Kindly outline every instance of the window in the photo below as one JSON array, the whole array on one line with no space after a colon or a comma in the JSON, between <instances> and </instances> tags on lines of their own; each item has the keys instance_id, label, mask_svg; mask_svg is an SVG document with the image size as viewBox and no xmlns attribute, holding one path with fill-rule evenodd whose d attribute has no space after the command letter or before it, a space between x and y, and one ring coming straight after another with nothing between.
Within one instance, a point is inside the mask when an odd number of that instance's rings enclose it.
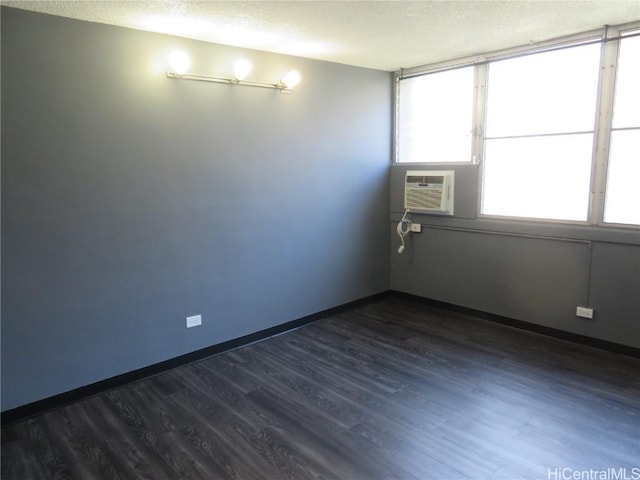
<instances>
[{"instance_id":1,"label":"window","mask_svg":"<svg viewBox=\"0 0 640 480\"><path fill-rule=\"evenodd\" d=\"M399 86L400 92L398 110L398 123L397 162L443 163L460 162L471 162L471 157L474 67L465 67L401 80Z\"/></svg>"},{"instance_id":2,"label":"window","mask_svg":"<svg viewBox=\"0 0 640 480\"><path fill-rule=\"evenodd\" d=\"M592 134L510 138L496 140L487 140L485 158L481 213L489 215L581 221L586 220L589 201L592 146Z\"/></svg>"},{"instance_id":3,"label":"window","mask_svg":"<svg viewBox=\"0 0 640 480\"><path fill-rule=\"evenodd\" d=\"M638 86L640 82L640 36L621 38L617 69L613 116L609 152L604 218L604 222L640 225L640 189L637 184L640 174L640 90Z\"/></svg>"},{"instance_id":4,"label":"window","mask_svg":"<svg viewBox=\"0 0 640 480\"><path fill-rule=\"evenodd\" d=\"M529 219L622 226L640 226L640 189L636 184L640 176L640 80L640 21L617 27L609 27L564 39L440 64L432 67L418 67L397 73L396 132L396 162L447 163L480 163L480 215L513 219Z\"/></svg>"},{"instance_id":5,"label":"window","mask_svg":"<svg viewBox=\"0 0 640 480\"><path fill-rule=\"evenodd\" d=\"M489 65L482 205L481 214L492 215L579 221L587 221L590 195L590 181L600 54L600 45L592 44L494 62Z\"/></svg>"}]
</instances>

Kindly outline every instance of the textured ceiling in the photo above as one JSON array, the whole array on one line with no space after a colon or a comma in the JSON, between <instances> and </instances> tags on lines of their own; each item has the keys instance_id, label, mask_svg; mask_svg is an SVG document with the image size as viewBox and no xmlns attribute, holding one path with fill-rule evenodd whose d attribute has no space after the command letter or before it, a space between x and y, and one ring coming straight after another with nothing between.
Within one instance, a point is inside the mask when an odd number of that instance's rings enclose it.
<instances>
[{"instance_id":1,"label":"textured ceiling","mask_svg":"<svg viewBox=\"0 0 640 480\"><path fill-rule=\"evenodd\" d=\"M390 71L529 43L597 28L606 24L615 25L640 19L640 0L493 1L489 0L450 1L205 1L169 0L142 1L78 0L57 1L1 0L2 5L102 23L169 34L212 42Z\"/></svg>"}]
</instances>

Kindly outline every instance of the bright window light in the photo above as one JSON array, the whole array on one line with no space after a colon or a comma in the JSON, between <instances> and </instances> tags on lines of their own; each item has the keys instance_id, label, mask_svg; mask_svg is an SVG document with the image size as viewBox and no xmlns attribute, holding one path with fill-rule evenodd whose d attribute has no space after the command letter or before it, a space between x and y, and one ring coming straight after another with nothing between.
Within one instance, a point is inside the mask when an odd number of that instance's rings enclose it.
<instances>
[{"instance_id":1,"label":"bright window light","mask_svg":"<svg viewBox=\"0 0 640 480\"><path fill-rule=\"evenodd\" d=\"M471 162L473 100L474 86L474 67L465 67L401 80L399 86L398 127L398 141L397 162L413 162L436 163Z\"/></svg>"},{"instance_id":2,"label":"bright window light","mask_svg":"<svg viewBox=\"0 0 640 480\"><path fill-rule=\"evenodd\" d=\"M622 38L620 48L616 81L615 100L613 118L613 129L618 128L633 127L640 128L640 37Z\"/></svg>"},{"instance_id":3,"label":"bright window light","mask_svg":"<svg viewBox=\"0 0 640 480\"><path fill-rule=\"evenodd\" d=\"M489 65L487 111L481 213L487 215L556 220L588 221L595 121L600 53L600 45L594 44L535 54L496 62Z\"/></svg>"},{"instance_id":4,"label":"bright window light","mask_svg":"<svg viewBox=\"0 0 640 480\"><path fill-rule=\"evenodd\" d=\"M600 52L600 45L594 44L532 55L490 63L489 70L486 137L510 136L589 131L594 131Z\"/></svg>"},{"instance_id":5,"label":"bright window light","mask_svg":"<svg viewBox=\"0 0 640 480\"><path fill-rule=\"evenodd\" d=\"M637 182L640 177L640 92L638 86L640 82L640 36L621 39L618 61L612 128L610 142L604 214L604 222L612 223L640 225L640 191Z\"/></svg>"},{"instance_id":6,"label":"bright window light","mask_svg":"<svg viewBox=\"0 0 640 480\"><path fill-rule=\"evenodd\" d=\"M591 157L593 134L568 135L486 140L482 205L482 212L487 215L578 221L587 221L590 187Z\"/></svg>"},{"instance_id":7,"label":"bright window light","mask_svg":"<svg viewBox=\"0 0 640 480\"><path fill-rule=\"evenodd\" d=\"M640 188L638 188L638 179L640 179L640 129L616 131L612 132L607 180L604 222L614 223L640 225Z\"/></svg>"}]
</instances>

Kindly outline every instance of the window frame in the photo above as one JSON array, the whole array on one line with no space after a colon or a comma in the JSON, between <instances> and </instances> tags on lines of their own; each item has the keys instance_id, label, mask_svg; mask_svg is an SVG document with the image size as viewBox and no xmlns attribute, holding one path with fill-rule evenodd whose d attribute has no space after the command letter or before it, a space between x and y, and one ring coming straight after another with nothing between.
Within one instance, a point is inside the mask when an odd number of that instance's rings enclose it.
<instances>
[{"instance_id":1,"label":"window frame","mask_svg":"<svg viewBox=\"0 0 640 480\"><path fill-rule=\"evenodd\" d=\"M477 195L477 208L476 217L480 219L501 220L533 223L537 222L559 224L595 226L610 228L639 229L640 225L604 222L604 211L615 92L617 64L620 40L631 35L640 35L640 20L611 27L605 27L576 34L474 56L460 58L401 70L394 73L394 107L393 164L401 166L427 166L432 167L458 165L462 167L475 166L479 168ZM497 61L556 50L572 48L591 43L600 44L600 66L597 86L589 192L590 191L587 209L587 219L583 221L513 216L491 215L481 213L484 181L485 137L487 99L488 65ZM474 65L474 92L472 142L470 162L399 162L399 117L398 112L401 80L414 77ZM629 35L633 31L637 32Z\"/></svg>"},{"instance_id":2,"label":"window frame","mask_svg":"<svg viewBox=\"0 0 640 480\"><path fill-rule=\"evenodd\" d=\"M599 93L603 97L598 99L600 127L596 141L598 150L594 147L595 160L593 164L595 180L592 195L596 211L594 224L603 227L610 227L632 229L640 228L640 225L609 222L605 222L604 216L605 212L607 181L609 170L610 150L612 135L612 131L624 130L632 128L613 128L613 121L615 96L620 48L620 43L625 37L640 36L640 21L606 28L604 36L605 38L602 50L601 73L601 80L604 84L600 86Z\"/></svg>"},{"instance_id":3,"label":"window frame","mask_svg":"<svg viewBox=\"0 0 640 480\"><path fill-rule=\"evenodd\" d=\"M576 225L589 225L592 214L594 150L597 139L597 125L599 117L598 105L601 88L602 64L602 51L601 49L599 77L597 81L596 102L594 113L592 130L555 133L525 134L506 138L516 138L543 137L563 135L591 134L593 139L590 166L591 173L589 187L589 197L587 201L587 209L586 220L578 220L537 217L498 215L482 213L482 206L484 191L484 181L485 171L484 164L487 140L497 139L501 137L489 137L484 135L482 139L482 162L480 166L479 183L477 203L477 217L495 220L506 220L530 222L537 222ZM530 47L516 52L487 57L487 66L494 62L561 50L567 50L591 44L601 44L603 30L597 30L575 35L568 37L563 37L561 41L550 41L535 47ZM485 74L486 78L485 83L489 84L490 68L486 68ZM484 96L485 112L488 104L488 88ZM485 114L483 121L485 126L487 118Z\"/></svg>"},{"instance_id":4,"label":"window frame","mask_svg":"<svg viewBox=\"0 0 640 480\"><path fill-rule=\"evenodd\" d=\"M477 69L477 63L478 59L474 57L473 59L468 59L460 63L457 60L444 62L432 65L427 69L404 69L394 74L394 113L393 124L394 128L393 133L393 163L399 165L430 166L445 166L468 165L476 163L475 150L476 139L477 111L477 106L478 102L475 93L478 76ZM468 161L444 162L403 162L399 161L400 153L400 147L399 143L400 133L399 117L400 107L400 85L402 80L410 79L427 75L435 74L468 67L474 67L474 94L472 98L471 150Z\"/></svg>"}]
</instances>

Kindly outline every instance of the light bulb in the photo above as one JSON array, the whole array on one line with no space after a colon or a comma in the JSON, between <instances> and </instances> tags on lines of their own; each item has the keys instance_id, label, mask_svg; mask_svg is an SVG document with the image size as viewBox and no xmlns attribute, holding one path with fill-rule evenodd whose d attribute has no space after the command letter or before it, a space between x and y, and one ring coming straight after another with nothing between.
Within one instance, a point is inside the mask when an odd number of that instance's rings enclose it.
<instances>
[{"instance_id":1,"label":"light bulb","mask_svg":"<svg viewBox=\"0 0 640 480\"><path fill-rule=\"evenodd\" d=\"M189 56L185 52L181 51L174 51L169 55L169 60L171 67L176 73L181 75L185 73L189 68L191 62Z\"/></svg>"},{"instance_id":2,"label":"light bulb","mask_svg":"<svg viewBox=\"0 0 640 480\"><path fill-rule=\"evenodd\" d=\"M282 82L287 89L292 89L299 83L301 79L300 75L297 71L293 70L287 74L282 81Z\"/></svg>"},{"instance_id":3,"label":"light bulb","mask_svg":"<svg viewBox=\"0 0 640 480\"><path fill-rule=\"evenodd\" d=\"M250 71L252 67L251 63L247 60L243 59L240 59L235 62L234 71L235 79L240 81L244 80Z\"/></svg>"}]
</instances>

